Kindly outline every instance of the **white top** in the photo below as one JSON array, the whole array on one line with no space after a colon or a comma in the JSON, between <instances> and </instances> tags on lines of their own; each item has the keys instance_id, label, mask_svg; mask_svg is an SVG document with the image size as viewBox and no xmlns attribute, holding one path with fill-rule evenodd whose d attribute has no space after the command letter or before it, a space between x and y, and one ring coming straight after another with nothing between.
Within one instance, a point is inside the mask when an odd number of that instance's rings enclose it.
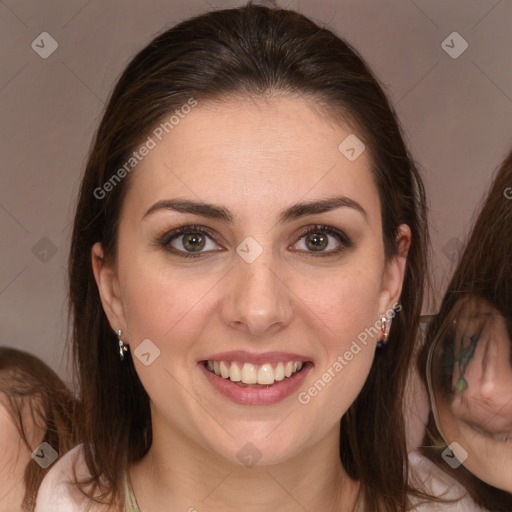
<instances>
[{"instance_id":1,"label":"white top","mask_svg":"<svg viewBox=\"0 0 512 512\"><path fill-rule=\"evenodd\" d=\"M68 452L53 465L43 480L39 489L36 503L35 512L107 512L105 507L92 502L81 494L71 482L73 478L73 465L76 470L77 476L83 478L90 475L87 469L83 455L82 445L78 445Z\"/></svg>"},{"instance_id":2,"label":"white top","mask_svg":"<svg viewBox=\"0 0 512 512\"><path fill-rule=\"evenodd\" d=\"M87 505L88 500L75 490L72 485L65 483L72 478L72 465L75 461L78 475L82 477L88 475L83 457L83 453L80 444L62 457L50 470L43 481L39 490L35 512L107 512L106 508L96 504ZM450 499L455 498L460 499L455 503L426 503L417 505L414 511L423 512L486 512L486 510L476 505L460 484L431 461L417 452L411 452L409 456L411 484L436 496Z\"/></svg>"},{"instance_id":3,"label":"white top","mask_svg":"<svg viewBox=\"0 0 512 512\"><path fill-rule=\"evenodd\" d=\"M413 486L429 493L434 496L449 499L459 499L454 503L427 503L419 505L414 509L414 512L419 511L466 512L487 512L487 510L477 505L469 495L464 487L455 479L443 471L429 459L417 452L409 452L409 472L410 482Z\"/></svg>"}]
</instances>

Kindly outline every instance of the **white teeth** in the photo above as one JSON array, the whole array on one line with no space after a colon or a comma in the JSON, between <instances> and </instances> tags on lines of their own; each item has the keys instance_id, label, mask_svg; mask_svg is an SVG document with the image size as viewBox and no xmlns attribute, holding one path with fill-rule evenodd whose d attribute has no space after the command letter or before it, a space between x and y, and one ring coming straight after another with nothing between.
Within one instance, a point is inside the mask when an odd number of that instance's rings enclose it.
<instances>
[{"instance_id":1,"label":"white teeth","mask_svg":"<svg viewBox=\"0 0 512 512\"><path fill-rule=\"evenodd\" d=\"M274 379L277 381L282 381L285 377L284 370L284 366L282 362L279 362L274 372Z\"/></svg>"},{"instance_id":2,"label":"white teeth","mask_svg":"<svg viewBox=\"0 0 512 512\"><path fill-rule=\"evenodd\" d=\"M236 363L231 363L229 377L232 382L237 382L241 381L241 375L239 367Z\"/></svg>"},{"instance_id":3,"label":"white teeth","mask_svg":"<svg viewBox=\"0 0 512 512\"><path fill-rule=\"evenodd\" d=\"M272 366L269 364L263 364L258 371L258 376L257 383L260 384L273 384L274 382L274 372Z\"/></svg>"},{"instance_id":4,"label":"white teeth","mask_svg":"<svg viewBox=\"0 0 512 512\"><path fill-rule=\"evenodd\" d=\"M243 363L219 361L207 361L206 366L208 370L225 379L229 379L233 382L241 382L245 384L250 384L271 385L284 379L291 376L303 368L303 362L299 361L280 362L274 367L269 362L260 366L247 362Z\"/></svg>"},{"instance_id":5,"label":"white teeth","mask_svg":"<svg viewBox=\"0 0 512 512\"><path fill-rule=\"evenodd\" d=\"M226 365L224 361L221 361L219 367L220 365L220 373L223 378L229 378L229 370Z\"/></svg>"},{"instance_id":6,"label":"white teeth","mask_svg":"<svg viewBox=\"0 0 512 512\"><path fill-rule=\"evenodd\" d=\"M256 369L252 364L248 363L244 363L241 374L242 378L242 382L246 384L255 384L257 383L258 375Z\"/></svg>"}]
</instances>

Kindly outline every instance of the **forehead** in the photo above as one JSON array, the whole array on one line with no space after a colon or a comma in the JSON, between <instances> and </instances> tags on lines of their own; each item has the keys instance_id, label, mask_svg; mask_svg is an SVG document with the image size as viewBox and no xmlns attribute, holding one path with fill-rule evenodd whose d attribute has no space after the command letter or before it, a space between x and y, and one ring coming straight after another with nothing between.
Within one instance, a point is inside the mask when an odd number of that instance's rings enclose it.
<instances>
[{"instance_id":1,"label":"forehead","mask_svg":"<svg viewBox=\"0 0 512 512\"><path fill-rule=\"evenodd\" d=\"M335 124L315 109L312 101L299 97L281 97L259 99L241 98L228 100L200 102L188 113L175 118L169 133L154 130L149 135L153 147L137 166L130 177L130 185L125 202L133 209L148 209L150 203L164 198L179 197L228 204L241 211L251 206L258 207L264 212L304 199L326 198L335 195L345 195L365 204L368 210L378 206L378 194L370 169L369 151L365 150L354 160L349 160L339 148L347 138L357 136L346 126Z\"/></svg>"}]
</instances>

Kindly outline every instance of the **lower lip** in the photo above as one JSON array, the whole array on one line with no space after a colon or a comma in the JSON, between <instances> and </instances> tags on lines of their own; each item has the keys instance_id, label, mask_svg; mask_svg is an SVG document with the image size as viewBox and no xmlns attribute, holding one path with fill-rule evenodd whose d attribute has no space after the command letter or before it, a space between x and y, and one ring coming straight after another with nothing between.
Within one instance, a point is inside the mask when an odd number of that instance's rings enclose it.
<instances>
[{"instance_id":1,"label":"lower lip","mask_svg":"<svg viewBox=\"0 0 512 512\"><path fill-rule=\"evenodd\" d=\"M204 362L199 362L199 366L208 380L216 390L237 404L248 405L271 405L280 402L295 392L300 387L309 371L314 366L310 363L305 363L301 371L289 377L275 383L267 388L256 388L242 387L232 382L217 375L206 368Z\"/></svg>"}]
</instances>

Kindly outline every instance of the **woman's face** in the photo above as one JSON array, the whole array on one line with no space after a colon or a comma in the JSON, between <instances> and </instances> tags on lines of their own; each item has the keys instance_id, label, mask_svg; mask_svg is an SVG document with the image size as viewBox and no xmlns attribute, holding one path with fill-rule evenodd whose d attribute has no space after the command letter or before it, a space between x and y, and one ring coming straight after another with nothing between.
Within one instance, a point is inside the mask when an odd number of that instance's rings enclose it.
<instances>
[{"instance_id":1,"label":"woman's face","mask_svg":"<svg viewBox=\"0 0 512 512\"><path fill-rule=\"evenodd\" d=\"M466 468L483 481L495 487L512 492L512 370L510 363L511 341L505 318L501 314L491 303L480 297L473 295L459 301L454 308L453 337L445 337L453 342L454 365L452 372L451 394L447 394L438 389L434 396L435 410L439 428L448 445L456 442L465 452L455 453Z\"/></svg>"},{"instance_id":2,"label":"woman's face","mask_svg":"<svg viewBox=\"0 0 512 512\"><path fill-rule=\"evenodd\" d=\"M103 304L113 329L123 330L123 340L129 343L137 373L151 398L153 431L176 436L238 464L251 457L271 465L310 448L330 434L336 439L341 417L356 398L369 373L380 331L380 319L399 299L410 238L408 226L401 226L398 242L400 255L385 264L379 196L370 171L369 151L343 153L337 148L352 132L327 122L303 98L280 98L199 103L161 141L153 135L155 145L133 171L120 216L117 269L102 263L100 243L93 247L93 265ZM194 225L187 234L172 234L179 227ZM287 377L295 362L302 371ZM323 200L336 199L329 207L322 207ZM264 383L242 385L235 380Z\"/></svg>"}]
</instances>

